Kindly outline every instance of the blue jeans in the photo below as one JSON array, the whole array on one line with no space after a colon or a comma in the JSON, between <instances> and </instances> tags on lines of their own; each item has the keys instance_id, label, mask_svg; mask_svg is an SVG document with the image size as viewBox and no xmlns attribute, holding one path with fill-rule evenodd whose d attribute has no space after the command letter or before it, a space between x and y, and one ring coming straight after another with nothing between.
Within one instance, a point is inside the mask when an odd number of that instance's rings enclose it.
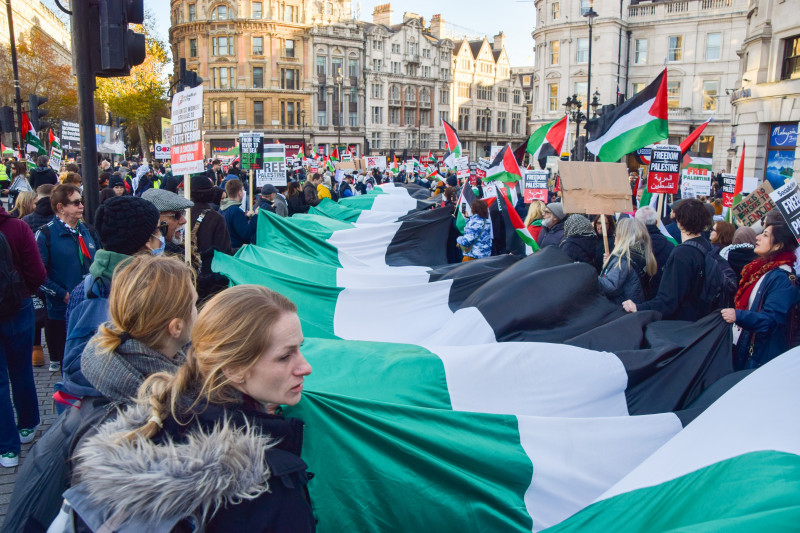
<instances>
[{"instance_id":1,"label":"blue jeans","mask_svg":"<svg viewBox=\"0 0 800 533\"><path fill-rule=\"evenodd\" d=\"M18 429L31 429L39 424L38 398L32 368L32 352L35 318L32 299L26 298L19 312L12 319L0 320L0 453L20 453L20 441ZM15 423L14 409L16 409L18 423ZM13 389L13 407L11 395Z\"/></svg>"}]
</instances>

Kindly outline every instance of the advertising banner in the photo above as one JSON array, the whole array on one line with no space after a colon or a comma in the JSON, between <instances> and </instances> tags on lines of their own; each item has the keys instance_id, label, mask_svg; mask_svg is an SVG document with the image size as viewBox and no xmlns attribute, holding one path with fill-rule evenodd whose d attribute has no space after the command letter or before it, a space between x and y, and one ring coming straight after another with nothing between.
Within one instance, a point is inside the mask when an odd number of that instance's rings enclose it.
<instances>
[{"instance_id":1,"label":"advertising banner","mask_svg":"<svg viewBox=\"0 0 800 533\"><path fill-rule=\"evenodd\" d=\"M155 143L155 159L164 160L170 160L171 157L170 152L170 146L158 143Z\"/></svg>"}]
</instances>

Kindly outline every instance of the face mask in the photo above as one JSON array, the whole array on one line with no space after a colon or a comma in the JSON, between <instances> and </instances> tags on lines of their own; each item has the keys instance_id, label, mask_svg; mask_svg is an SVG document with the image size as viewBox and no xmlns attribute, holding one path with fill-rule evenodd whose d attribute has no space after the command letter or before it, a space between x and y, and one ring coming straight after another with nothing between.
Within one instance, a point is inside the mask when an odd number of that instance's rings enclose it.
<instances>
[{"instance_id":1,"label":"face mask","mask_svg":"<svg viewBox=\"0 0 800 533\"><path fill-rule=\"evenodd\" d=\"M160 235L159 238L160 245L159 248L153 249L151 251L153 255L157 256L162 255L165 249L165 239L164 237Z\"/></svg>"},{"instance_id":2,"label":"face mask","mask_svg":"<svg viewBox=\"0 0 800 533\"><path fill-rule=\"evenodd\" d=\"M184 235L185 231L183 227L181 227L175 231L172 240L171 238L172 243L179 246L183 244Z\"/></svg>"}]
</instances>

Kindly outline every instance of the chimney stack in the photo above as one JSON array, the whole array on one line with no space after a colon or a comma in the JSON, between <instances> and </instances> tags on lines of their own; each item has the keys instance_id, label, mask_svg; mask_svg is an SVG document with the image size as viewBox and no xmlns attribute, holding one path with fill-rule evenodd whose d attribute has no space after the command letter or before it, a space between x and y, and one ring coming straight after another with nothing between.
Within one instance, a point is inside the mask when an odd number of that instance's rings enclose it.
<instances>
[{"instance_id":1,"label":"chimney stack","mask_svg":"<svg viewBox=\"0 0 800 533\"><path fill-rule=\"evenodd\" d=\"M492 50L497 52L501 51L505 43L506 37L502 31L493 37Z\"/></svg>"},{"instance_id":2,"label":"chimney stack","mask_svg":"<svg viewBox=\"0 0 800 533\"><path fill-rule=\"evenodd\" d=\"M445 38L445 22L440 14L434 14L431 19L430 26L430 34L437 39L441 39Z\"/></svg>"},{"instance_id":3,"label":"chimney stack","mask_svg":"<svg viewBox=\"0 0 800 533\"><path fill-rule=\"evenodd\" d=\"M373 11L373 24L379 24L390 26L391 24L392 10L390 2L385 4L376 5Z\"/></svg>"}]
</instances>

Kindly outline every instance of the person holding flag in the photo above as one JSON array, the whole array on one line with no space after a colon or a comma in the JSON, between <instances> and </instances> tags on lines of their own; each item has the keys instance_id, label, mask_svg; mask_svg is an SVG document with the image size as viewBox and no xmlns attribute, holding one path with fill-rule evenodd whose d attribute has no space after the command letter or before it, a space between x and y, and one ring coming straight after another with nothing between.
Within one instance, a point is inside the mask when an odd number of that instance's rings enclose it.
<instances>
[{"instance_id":1,"label":"person holding flag","mask_svg":"<svg viewBox=\"0 0 800 533\"><path fill-rule=\"evenodd\" d=\"M469 205L472 215L467 221L464 230L464 235L457 238L457 243L464 255L462 262L488 257L491 255L493 238L492 225L489 216L488 204L484 200L476 199Z\"/></svg>"},{"instance_id":2,"label":"person holding flag","mask_svg":"<svg viewBox=\"0 0 800 533\"><path fill-rule=\"evenodd\" d=\"M39 186L47 184L56 185L58 182L58 176L54 170L54 169L49 166L49 157L46 155L40 155L37 159L36 166L29 170L29 175L31 186L35 191Z\"/></svg>"}]
</instances>

